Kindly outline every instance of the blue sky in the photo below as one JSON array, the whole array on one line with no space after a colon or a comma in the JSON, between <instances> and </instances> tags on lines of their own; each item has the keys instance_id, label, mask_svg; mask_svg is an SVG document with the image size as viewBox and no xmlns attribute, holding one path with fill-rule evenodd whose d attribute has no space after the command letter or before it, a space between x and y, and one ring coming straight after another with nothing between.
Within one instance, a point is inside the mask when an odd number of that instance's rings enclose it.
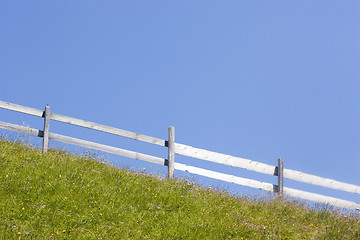
<instances>
[{"instance_id":1,"label":"blue sky","mask_svg":"<svg viewBox=\"0 0 360 240\"><path fill-rule=\"evenodd\" d=\"M131 1L0 1L0 50L1 100L40 109L49 104L53 112L103 124L160 138L167 139L167 127L175 126L177 142L274 165L281 156L284 160L284 167L353 184L360 185L360 1ZM167 158L165 149L151 145L52 122L50 131ZM187 158L176 156L176 160L198 166L260 180L276 182L276 178ZM0 109L0 120L42 129L42 119ZM359 196L296 183L286 180L284 185L360 202ZM146 167L149 172L164 174L166 169L139 161L106 155L111 161L139 168ZM260 194L259 191L207 179L195 177L200 182L221 187L237 193Z\"/></svg>"}]
</instances>

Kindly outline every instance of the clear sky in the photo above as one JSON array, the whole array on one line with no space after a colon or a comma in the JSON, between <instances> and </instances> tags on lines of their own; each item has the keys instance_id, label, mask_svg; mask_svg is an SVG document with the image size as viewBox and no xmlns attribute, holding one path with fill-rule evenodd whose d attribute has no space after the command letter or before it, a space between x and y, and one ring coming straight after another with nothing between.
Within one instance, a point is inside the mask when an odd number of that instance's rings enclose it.
<instances>
[{"instance_id":1,"label":"clear sky","mask_svg":"<svg viewBox=\"0 0 360 240\"><path fill-rule=\"evenodd\" d=\"M49 104L53 112L103 124L160 138L167 139L167 127L175 126L176 142L245 158L273 165L277 165L277 158L283 157L285 168L292 169L353 184L360 185L360 0L296 1L92 1L86 0L70 1L36 1L0 0L0 100L40 109ZM151 145L52 122L50 131L167 158L166 149ZM276 177L263 176L194 159L176 156L177 161L236 175L276 183ZM42 119L0 109L0 120L42 129ZM354 194L330 190L285 180L285 186L292 187L360 202L360 198ZM166 170L140 161L108 155L109 159L121 164L143 168L155 174L165 174ZM195 176L196 181L228 189L236 193L260 194L250 189Z\"/></svg>"}]
</instances>

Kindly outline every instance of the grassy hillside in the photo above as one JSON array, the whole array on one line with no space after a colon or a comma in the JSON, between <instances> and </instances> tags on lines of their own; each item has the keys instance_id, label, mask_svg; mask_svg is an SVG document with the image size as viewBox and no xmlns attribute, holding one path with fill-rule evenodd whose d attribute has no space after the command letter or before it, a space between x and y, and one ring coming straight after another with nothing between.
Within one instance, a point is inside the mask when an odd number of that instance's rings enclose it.
<instances>
[{"instance_id":1,"label":"grassy hillside","mask_svg":"<svg viewBox=\"0 0 360 240\"><path fill-rule=\"evenodd\" d=\"M245 198L235 198L224 193L211 191L180 181L168 181L138 173L116 169L90 158L73 156L63 151L51 150L45 155L38 150L21 144L2 140L0 146L0 239L203 239L360 239L360 217L336 213L314 211L298 204L271 200L253 200Z\"/></svg>"}]
</instances>

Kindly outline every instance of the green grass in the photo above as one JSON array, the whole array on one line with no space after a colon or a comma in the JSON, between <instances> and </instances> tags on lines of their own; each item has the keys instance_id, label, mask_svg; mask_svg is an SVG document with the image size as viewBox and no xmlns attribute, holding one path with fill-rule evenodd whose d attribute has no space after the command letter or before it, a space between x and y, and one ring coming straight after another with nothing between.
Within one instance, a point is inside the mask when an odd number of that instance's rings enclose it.
<instances>
[{"instance_id":1,"label":"green grass","mask_svg":"<svg viewBox=\"0 0 360 240\"><path fill-rule=\"evenodd\" d=\"M255 200L244 197L236 198L225 193L206 189L186 183L181 180L171 181L163 180L140 173L117 169L87 157L74 156L60 150L51 150L46 154L42 154L39 150L23 144L2 140L0 146L0 239L360 239L360 216L324 211L316 211L294 202L270 200Z\"/></svg>"}]
</instances>

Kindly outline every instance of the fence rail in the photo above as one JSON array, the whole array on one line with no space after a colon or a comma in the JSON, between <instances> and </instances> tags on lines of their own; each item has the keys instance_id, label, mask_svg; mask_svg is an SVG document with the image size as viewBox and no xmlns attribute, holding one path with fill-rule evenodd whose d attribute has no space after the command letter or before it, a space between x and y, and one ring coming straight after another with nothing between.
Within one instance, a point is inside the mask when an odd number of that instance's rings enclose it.
<instances>
[{"instance_id":1,"label":"fence rail","mask_svg":"<svg viewBox=\"0 0 360 240\"><path fill-rule=\"evenodd\" d=\"M344 208L360 210L360 204L355 202L345 200L322 195L289 188L283 186L283 178L291 179L297 181L329 188L360 194L360 186L341 182L293 170L283 168L283 160L279 158L278 166L274 166L250 160L193 147L175 142L175 134L173 126L169 128L169 133L168 140L161 139L116 128L96 123L70 117L50 112L50 108L47 104L44 111L11 103L0 101L0 108L6 109L44 118L44 130L39 130L0 121L0 128L43 138L43 152L46 152L48 147L48 141L52 140L102 151L131 158L167 166L169 179L174 178L174 169L241 185L277 193L280 199L283 194L289 196L332 205ZM168 147L168 159L148 155L111 146L71 137L49 132L50 119L52 120L112 134L161 146ZM199 159L241 168L265 174L277 176L278 180L278 185L258 181L204 169L175 162L175 154L177 154Z\"/></svg>"},{"instance_id":2,"label":"fence rail","mask_svg":"<svg viewBox=\"0 0 360 240\"><path fill-rule=\"evenodd\" d=\"M88 141L76 138L74 138L54 133L49 133L49 139L65 143L93 149L106 152L113 154L127 157L154 163L162 165L167 165L167 160L161 158L148 155L127 150L110 146ZM0 128L21 133L39 137L44 137L44 131L39 130L31 128L8 123L0 121Z\"/></svg>"}]
</instances>

